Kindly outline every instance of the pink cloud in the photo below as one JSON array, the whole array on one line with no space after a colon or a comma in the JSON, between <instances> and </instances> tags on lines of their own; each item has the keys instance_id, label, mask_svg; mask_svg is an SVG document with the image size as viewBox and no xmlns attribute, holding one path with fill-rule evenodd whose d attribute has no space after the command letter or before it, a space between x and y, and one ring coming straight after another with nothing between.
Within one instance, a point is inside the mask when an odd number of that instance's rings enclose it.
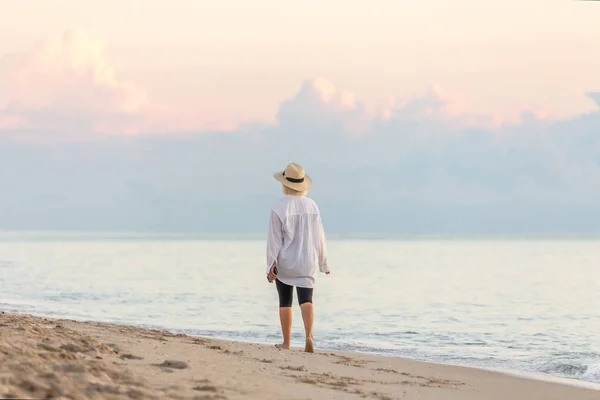
<instances>
[{"instance_id":1,"label":"pink cloud","mask_svg":"<svg viewBox=\"0 0 600 400\"><path fill-rule=\"evenodd\" d=\"M11 115L0 115L0 130L17 129L21 128L24 126L25 122L22 118L17 116Z\"/></svg>"},{"instance_id":2,"label":"pink cloud","mask_svg":"<svg viewBox=\"0 0 600 400\"><path fill-rule=\"evenodd\" d=\"M150 101L144 90L133 83L119 79L105 53L105 44L94 39L81 29L65 32L41 43L30 51L0 57L0 130L32 129L38 131L53 131L72 134L101 133L131 134L145 132L166 132L208 130L232 130L237 128L236 124L217 117L212 122L203 110L182 112L175 107L167 107ZM371 102L361 101L351 92L339 89L330 80L320 77L304 81L296 94L280 104L276 120L280 125L293 124L300 126L309 123L335 124L343 127L346 132L357 133L367 132L376 123L392 119L444 122L449 127L481 127L490 128L547 118L547 112L531 107L522 107L504 115L473 113L460 94L447 92L435 84L421 94L405 97L394 96ZM588 97L600 104L598 93L589 93Z\"/></svg>"},{"instance_id":3,"label":"pink cloud","mask_svg":"<svg viewBox=\"0 0 600 400\"><path fill-rule=\"evenodd\" d=\"M0 59L0 111L9 116L12 121L19 120L21 126L60 131L85 130L94 132L103 131L103 126L109 124L111 132L131 130L139 121L148 104L145 93L132 83L119 80L104 53L104 44L94 40L83 31L75 30L66 32L56 37L41 43L31 51L7 56Z\"/></svg>"},{"instance_id":4,"label":"pink cloud","mask_svg":"<svg viewBox=\"0 0 600 400\"><path fill-rule=\"evenodd\" d=\"M384 117L389 118L398 117L402 117L414 119L448 119L460 116L466 113L464 103L457 95L451 96L438 85L435 84L430 86L424 94L408 98L391 98L384 112Z\"/></svg>"},{"instance_id":5,"label":"pink cloud","mask_svg":"<svg viewBox=\"0 0 600 400\"><path fill-rule=\"evenodd\" d=\"M200 110L196 112L181 112L177 108L151 102L145 91L134 83L119 79L105 53L106 44L98 41L82 30L71 30L42 42L29 51L0 57L0 130L32 129L38 131L50 131L76 135L93 133L128 134L159 132L191 131L200 129L215 130L231 130L238 127L229 121L212 121Z\"/></svg>"},{"instance_id":6,"label":"pink cloud","mask_svg":"<svg viewBox=\"0 0 600 400\"><path fill-rule=\"evenodd\" d=\"M291 124L300 125L313 122L342 124L347 132L361 132L367 129L372 120L364 103L357 101L352 93L337 89L332 82L322 77L306 80L305 79L296 95L281 103L277 116L277 120L280 125Z\"/></svg>"},{"instance_id":7,"label":"pink cloud","mask_svg":"<svg viewBox=\"0 0 600 400\"><path fill-rule=\"evenodd\" d=\"M280 125L291 124L305 124L309 121L320 123L336 123L349 132L366 132L374 122L397 119L445 122L448 126L457 128L472 127L494 128L532 118L544 118L546 113L534 107L524 106L507 115L485 114L472 112L461 94L447 92L438 85L432 85L422 94L406 97L393 96L369 103L358 100L352 92L338 89L330 80L321 77L304 81L295 96L282 103L278 113L277 120Z\"/></svg>"}]
</instances>

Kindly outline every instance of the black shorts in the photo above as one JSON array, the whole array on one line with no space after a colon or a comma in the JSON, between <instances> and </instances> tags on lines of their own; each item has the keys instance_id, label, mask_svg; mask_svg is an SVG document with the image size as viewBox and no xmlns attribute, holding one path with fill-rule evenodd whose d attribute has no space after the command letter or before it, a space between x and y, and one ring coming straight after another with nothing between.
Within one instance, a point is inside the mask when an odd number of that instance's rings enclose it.
<instances>
[{"instance_id":1,"label":"black shorts","mask_svg":"<svg viewBox=\"0 0 600 400\"><path fill-rule=\"evenodd\" d=\"M293 286L288 285L276 279L275 281L279 297L279 303L280 307L291 307L293 302ZM309 288L297 287L298 302L301 305L305 303L312 303L313 293L313 288Z\"/></svg>"}]
</instances>

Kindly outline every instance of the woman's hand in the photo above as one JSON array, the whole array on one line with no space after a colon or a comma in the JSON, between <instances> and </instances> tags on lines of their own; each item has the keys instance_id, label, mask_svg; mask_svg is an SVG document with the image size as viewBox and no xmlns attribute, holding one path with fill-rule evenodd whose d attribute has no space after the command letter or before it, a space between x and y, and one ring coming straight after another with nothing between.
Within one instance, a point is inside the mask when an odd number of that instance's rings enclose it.
<instances>
[{"instance_id":1,"label":"woman's hand","mask_svg":"<svg viewBox=\"0 0 600 400\"><path fill-rule=\"evenodd\" d=\"M277 278L277 276L275 272L275 265L273 265L270 270L267 277L270 284L271 283Z\"/></svg>"}]
</instances>

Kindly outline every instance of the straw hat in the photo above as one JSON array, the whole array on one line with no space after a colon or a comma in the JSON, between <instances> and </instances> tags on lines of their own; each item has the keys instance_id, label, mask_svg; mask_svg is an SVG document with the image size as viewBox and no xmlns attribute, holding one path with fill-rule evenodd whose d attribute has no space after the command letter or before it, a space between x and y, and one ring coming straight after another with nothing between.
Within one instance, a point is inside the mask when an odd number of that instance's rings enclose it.
<instances>
[{"instance_id":1,"label":"straw hat","mask_svg":"<svg viewBox=\"0 0 600 400\"><path fill-rule=\"evenodd\" d=\"M308 191L312 186L312 181L310 177L305 174L303 167L296 163L290 163L284 171L278 172L273 175L275 179L282 183L285 186L293 190L301 192Z\"/></svg>"}]
</instances>

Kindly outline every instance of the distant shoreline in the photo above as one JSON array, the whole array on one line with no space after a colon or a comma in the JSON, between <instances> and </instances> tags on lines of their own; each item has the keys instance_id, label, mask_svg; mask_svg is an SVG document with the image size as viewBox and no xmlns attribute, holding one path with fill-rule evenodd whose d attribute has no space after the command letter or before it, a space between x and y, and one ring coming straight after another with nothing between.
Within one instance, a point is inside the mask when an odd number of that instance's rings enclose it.
<instances>
[{"instance_id":1,"label":"distant shoreline","mask_svg":"<svg viewBox=\"0 0 600 400\"><path fill-rule=\"evenodd\" d=\"M261 241L266 240L266 233L221 233L187 232L98 231L82 231L60 230L39 231L31 230L0 230L0 241L7 241L26 240L30 241L77 240L85 241L94 240L184 240L239 241ZM392 234L382 233L338 233L332 232L327 234L328 240L361 240L422 241L490 241L532 240L536 241L555 240L600 240L600 235L574 234L469 234L412 234L396 233Z\"/></svg>"}]
</instances>

